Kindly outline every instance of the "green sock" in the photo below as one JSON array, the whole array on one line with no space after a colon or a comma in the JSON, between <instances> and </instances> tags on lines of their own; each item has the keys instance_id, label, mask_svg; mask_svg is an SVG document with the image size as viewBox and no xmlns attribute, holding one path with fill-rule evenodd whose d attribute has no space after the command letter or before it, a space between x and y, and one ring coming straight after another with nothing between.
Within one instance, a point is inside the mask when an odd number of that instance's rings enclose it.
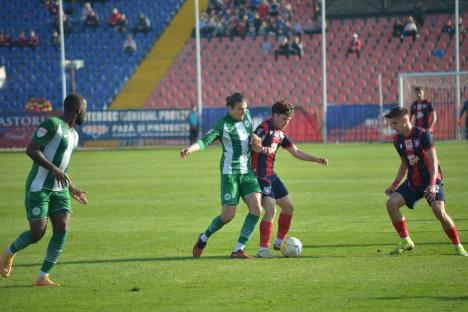
<instances>
[{"instance_id":1,"label":"green sock","mask_svg":"<svg viewBox=\"0 0 468 312\"><path fill-rule=\"evenodd\" d=\"M10 249L13 254L25 248L31 244L31 235L30 231L26 231L26 232L21 233L15 241L10 245Z\"/></svg>"},{"instance_id":2,"label":"green sock","mask_svg":"<svg viewBox=\"0 0 468 312\"><path fill-rule=\"evenodd\" d=\"M209 237L224 226L224 222L222 220L221 215L214 218L211 223L206 230L205 233L206 236Z\"/></svg>"},{"instance_id":3,"label":"green sock","mask_svg":"<svg viewBox=\"0 0 468 312\"><path fill-rule=\"evenodd\" d=\"M48 246L46 256L41 268L42 272L48 273L57 262L60 255L63 250L67 234L68 233L53 233Z\"/></svg>"},{"instance_id":4,"label":"green sock","mask_svg":"<svg viewBox=\"0 0 468 312\"><path fill-rule=\"evenodd\" d=\"M257 223L259 219L259 216L254 215L250 213L246 216L246 217L242 228L238 242L244 244L244 246L251 237L255 229Z\"/></svg>"}]
</instances>

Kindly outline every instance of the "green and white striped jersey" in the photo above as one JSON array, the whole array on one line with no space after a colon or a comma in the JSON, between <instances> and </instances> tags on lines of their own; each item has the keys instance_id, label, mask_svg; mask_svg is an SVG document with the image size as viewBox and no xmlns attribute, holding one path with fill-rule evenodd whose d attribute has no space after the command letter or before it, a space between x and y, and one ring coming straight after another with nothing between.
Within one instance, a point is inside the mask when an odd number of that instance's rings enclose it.
<instances>
[{"instance_id":1,"label":"green and white striped jersey","mask_svg":"<svg viewBox=\"0 0 468 312\"><path fill-rule=\"evenodd\" d=\"M77 146L79 137L75 129L69 127L67 123L58 117L53 117L46 120L38 127L33 136L32 140L40 144L42 151L47 159L63 171L66 172L73 151ZM57 182L52 174L46 169L34 162L26 183L26 190L32 192L44 190L59 191L66 190L68 187L63 187Z\"/></svg>"},{"instance_id":2,"label":"green and white striped jersey","mask_svg":"<svg viewBox=\"0 0 468 312\"><path fill-rule=\"evenodd\" d=\"M250 160L250 142L253 131L252 127L250 114L247 109L243 121L238 121L234 119L228 114L221 119L215 125L204 137L197 141L201 149L203 149L216 140L219 139L222 144L223 152L220 165L221 174L245 174L252 171Z\"/></svg>"}]
</instances>

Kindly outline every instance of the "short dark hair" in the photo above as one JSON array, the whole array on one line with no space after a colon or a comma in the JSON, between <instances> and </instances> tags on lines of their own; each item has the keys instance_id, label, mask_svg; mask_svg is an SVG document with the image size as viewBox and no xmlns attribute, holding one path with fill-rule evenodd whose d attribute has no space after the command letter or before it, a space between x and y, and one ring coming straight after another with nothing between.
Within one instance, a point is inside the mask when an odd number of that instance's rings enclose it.
<instances>
[{"instance_id":1,"label":"short dark hair","mask_svg":"<svg viewBox=\"0 0 468 312\"><path fill-rule=\"evenodd\" d=\"M408 110L407 108L398 106L398 107L393 108L390 112L385 115L386 118L391 119L397 117L403 117L404 115L408 115Z\"/></svg>"},{"instance_id":2,"label":"short dark hair","mask_svg":"<svg viewBox=\"0 0 468 312\"><path fill-rule=\"evenodd\" d=\"M244 98L243 95L237 92L230 95L226 98L226 106L231 106L233 109L237 103L239 103L243 102Z\"/></svg>"},{"instance_id":3,"label":"short dark hair","mask_svg":"<svg viewBox=\"0 0 468 312\"><path fill-rule=\"evenodd\" d=\"M84 97L78 94L70 94L65 98L64 103L64 111L67 112L73 113L78 112L79 108L85 103L85 101Z\"/></svg>"},{"instance_id":4,"label":"short dark hair","mask_svg":"<svg viewBox=\"0 0 468 312\"><path fill-rule=\"evenodd\" d=\"M294 112L294 106L287 101L288 100L283 99L273 104L272 109L272 114L286 114L284 115L291 116Z\"/></svg>"},{"instance_id":5,"label":"short dark hair","mask_svg":"<svg viewBox=\"0 0 468 312\"><path fill-rule=\"evenodd\" d=\"M419 86L417 86L414 88L415 92L418 92L422 90L423 89Z\"/></svg>"}]
</instances>

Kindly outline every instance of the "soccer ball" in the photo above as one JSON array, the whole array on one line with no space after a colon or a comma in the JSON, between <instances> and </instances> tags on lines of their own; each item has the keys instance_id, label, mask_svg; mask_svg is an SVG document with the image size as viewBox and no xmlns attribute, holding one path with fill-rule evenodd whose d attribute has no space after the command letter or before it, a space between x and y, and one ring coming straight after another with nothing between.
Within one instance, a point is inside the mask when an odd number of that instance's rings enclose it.
<instances>
[{"instance_id":1,"label":"soccer ball","mask_svg":"<svg viewBox=\"0 0 468 312\"><path fill-rule=\"evenodd\" d=\"M287 237L282 243L280 248L281 252L284 257L297 257L301 254L302 250L302 245L301 241L297 238L293 237Z\"/></svg>"}]
</instances>

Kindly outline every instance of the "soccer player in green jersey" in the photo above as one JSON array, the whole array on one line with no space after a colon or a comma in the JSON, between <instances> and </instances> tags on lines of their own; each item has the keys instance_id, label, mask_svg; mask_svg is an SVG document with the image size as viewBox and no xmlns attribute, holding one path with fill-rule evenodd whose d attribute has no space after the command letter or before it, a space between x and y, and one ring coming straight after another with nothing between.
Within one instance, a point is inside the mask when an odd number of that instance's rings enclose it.
<instances>
[{"instance_id":1,"label":"soccer player in green jersey","mask_svg":"<svg viewBox=\"0 0 468 312\"><path fill-rule=\"evenodd\" d=\"M80 125L84 122L87 104L85 98L76 94L71 94L64 100L64 113L59 117L53 117L44 121L36 130L27 148L26 153L33 161L33 165L26 182L25 201L26 212L29 223L29 230L21 233L15 241L3 251L0 261L0 272L5 278L10 275L14 257L17 252L38 241L44 236L49 217L53 228L53 233L48 246L46 255L37 279L32 285L39 286L60 286L49 279L49 272L57 261L64 247L71 210L70 201L70 195L81 204L87 204L87 199L84 191L75 188L66 173L72 152L78 145L78 134L74 128L75 124Z\"/></svg>"},{"instance_id":2,"label":"soccer player in green jersey","mask_svg":"<svg viewBox=\"0 0 468 312\"><path fill-rule=\"evenodd\" d=\"M228 113L203 137L192 145L181 150L181 158L184 159L192 153L202 150L217 139L221 141L223 152L220 165L221 177L221 201L222 207L221 214L214 218L206 230L200 234L193 249L193 257L200 257L208 241L209 237L233 219L240 197L242 197L248 208L249 212L244 222L238 241L231 254L231 258L247 259L252 258L244 252L245 245L253 234L261 212L261 190L251 167L250 158L251 148L259 149L261 147L259 138L253 132L250 115L247 108L247 103L241 94L235 93L227 97L226 102Z\"/></svg>"}]
</instances>

